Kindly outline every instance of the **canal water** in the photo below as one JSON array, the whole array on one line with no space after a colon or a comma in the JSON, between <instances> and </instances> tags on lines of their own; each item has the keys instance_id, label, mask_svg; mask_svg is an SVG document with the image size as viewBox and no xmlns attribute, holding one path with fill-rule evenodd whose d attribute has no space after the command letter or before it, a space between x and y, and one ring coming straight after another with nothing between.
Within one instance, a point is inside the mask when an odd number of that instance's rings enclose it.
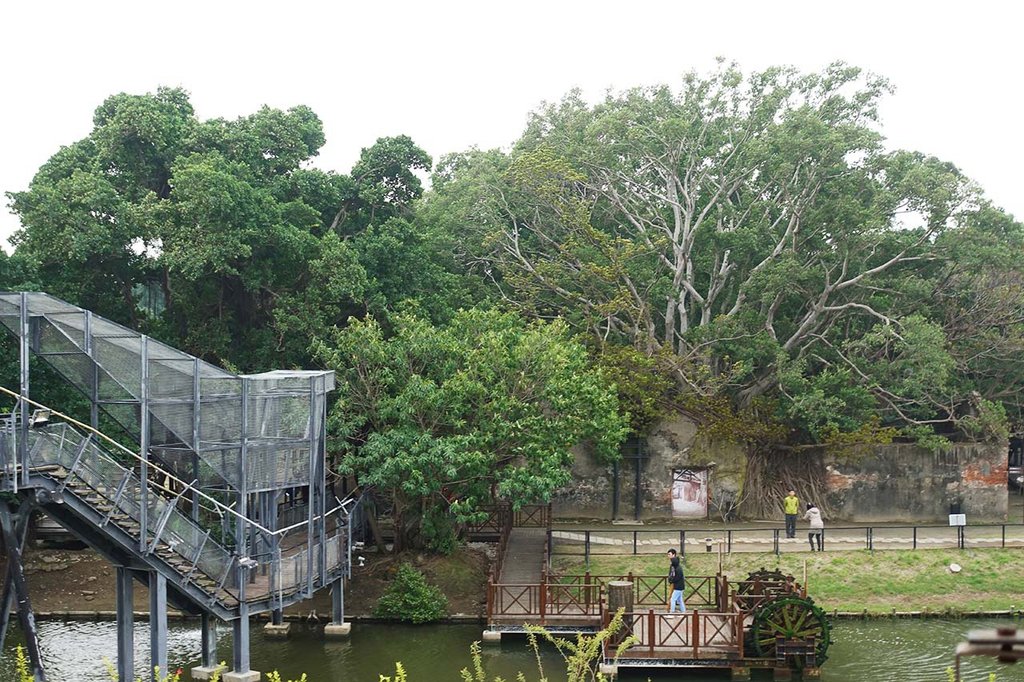
<instances>
[{"instance_id":1,"label":"canal water","mask_svg":"<svg viewBox=\"0 0 1024 682\"><path fill-rule=\"evenodd\" d=\"M380 675L394 675L394 661L401 661L409 673L409 682L460 682L459 669L470 665L470 644L480 637L482 626L410 626L355 624L350 641L325 643L317 630L293 626L292 636L286 641L265 640L254 627L252 652L253 670L279 670L284 680L296 679L304 671L312 682L379 682ZM833 643L821 678L827 682L945 682L955 646L970 629L995 626L995 621L879 620L875 621L838 621L833 628ZM71 622L47 621L39 624L41 643L51 682L110 682L102 661L115 657L115 628L112 622ZM524 639L511 638L498 647L483 647L484 664L488 674L514 680L516 672L525 672L528 682L539 680L538 663ZM199 629L189 624L172 625L169 641L169 658L173 667L191 668L199 657ZM965 680L987 682L989 672L996 672L998 682L1024 681L1024 664L1004 667L993 661L974 659L964 665ZM632 671L621 676L623 682L690 680L697 682L729 679L723 675L683 675L677 672ZM549 682L565 681L558 654L552 647L544 647L540 659ZM0 661L0 682L14 681L13 647L22 637L15 628ZM140 663L147 659L148 632L144 622L136 625L136 660ZM220 640L220 659L230 661L230 633L225 627Z\"/></svg>"}]
</instances>

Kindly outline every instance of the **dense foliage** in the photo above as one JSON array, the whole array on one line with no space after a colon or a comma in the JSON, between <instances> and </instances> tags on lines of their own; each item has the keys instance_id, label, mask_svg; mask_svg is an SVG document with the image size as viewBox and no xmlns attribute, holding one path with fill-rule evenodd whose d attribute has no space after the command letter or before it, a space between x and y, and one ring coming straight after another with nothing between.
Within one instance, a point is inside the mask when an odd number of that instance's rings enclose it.
<instances>
[{"instance_id":1,"label":"dense foliage","mask_svg":"<svg viewBox=\"0 0 1024 682\"><path fill-rule=\"evenodd\" d=\"M398 316L390 336L374 320L354 321L320 346L319 359L337 372L339 400L332 414L332 428L343 456L341 470L388 492L394 501L397 545L416 544L450 552L454 539L448 518L463 522L479 520L482 506L498 497L515 506L549 498L554 489L569 482L573 445L586 444L596 456L608 460L617 456L616 447L626 434L625 422L619 414L614 390L600 372L590 369L586 349L571 339L564 324L537 322L524 325L516 315L486 309L459 312L444 329L411 315Z\"/></svg>"},{"instance_id":2,"label":"dense foliage","mask_svg":"<svg viewBox=\"0 0 1024 682\"><path fill-rule=\"evenodd\" d=\"M415 172L429 170L432 159L405 136L382 138L364 152L349 176L307 167L324 142L321 120L303 105L284 111L267 108L234 121L197 119L184 91L163 88L152 95L114 95L97 109L91 135L59 151L39 170L27 191L11 193L11 206L24 225L15 236L16 253L0 274L31 281L22 263L35 265L34 281L49 292L158 337L221 365L247 370L309 365L309 340L354 315L385 311L407 299L419 300L424 312L438 320L472 299L440 241L413 222L412 202L424 191Z\"/></svg>"},{"instance_id":3,"label":"dense foliage","mask_svg":"<svg viewBox=\"0 0 1024 682\"><path fill-rule=\"evenodd\" d=\"M1024 302L1019 258L1024 234L1021 225L987 203L978 188L949 163L917 153L885 150L875 110L888 84L841 64L811 75L780 68L747 75L724 63L715 74L688 74L678 91L666 86L628 90L592 106L575 93L536 112L512 153L470 151L442 159L427 210L463 236L467 255L505 299L529 316L562 318L602 348L628 347L653 359L689 408L724 395L740 413L766 397L776 405L772 419L799 429L795 438L821 442L892 425L913 436L956 427L968 437L1005 437L1008 416L1019 425L1022 407L1013 386L1020 376Z\"/></svg>"},{"instance_id":4,"label":"dense foliage","mask_svg":"<svg viewBox=\"0 0 1024 682\"><path fill-rule=\"evenodd\" d=\"M427 583L425 576L408 563L402 563L397 570L395 577L378 600L374 610L374 616L410 622L418 624L439 620L447 615L448 604L447 599L438 587Z\"/></svg>"},{"instance_id":5,"label":"dense foliage","mask_svg":"<svg viewBox=\"0 0 1024 682\"><path fill-rule=\"evenodd\" d=\"M27 189L7 195L22 224L14 254L0 256L0 286L46 290L223 366L243 372L318 365L338 370L340 390L330 419L333 468L388 490L396 498L401 540L450 549L459 522L472 522L494 495L517 504L542 500L566 480L574 444L610 460L628 429L641 434L670 409L694 415L712 435L742 439L754 445L869 442L901 437L938 445L944 438L999 439L1021 430L1024 375L1024 229L947 160L885 147L876 107L890 89L886 81L839 63L814 74L781 67L748 74L725 62L710 74L687 73L679 86L637 87L589 104L577 92L533 112L522 137L508 151L475 149L446 156L437 164L407 136L383 137L364 150L349 174L320 171L311 165L325 141L320 120L310 108L263 109L235 120L201 120L180 88L111 96L97 108L89 136L57 151L39 170ZM44 379L38 393L66 406L67 392ZM11 382L13 364L0 369Z\"/></svg>"}]
</instances>

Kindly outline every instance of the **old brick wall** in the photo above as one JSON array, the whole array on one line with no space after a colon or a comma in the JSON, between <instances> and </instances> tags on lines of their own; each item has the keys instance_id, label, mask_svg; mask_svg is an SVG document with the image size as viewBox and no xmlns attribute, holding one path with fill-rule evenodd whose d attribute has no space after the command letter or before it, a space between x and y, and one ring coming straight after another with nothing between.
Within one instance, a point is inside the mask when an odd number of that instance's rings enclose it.
<instances>
[{"instance_id":1,"label":"old brick wall","mask_svg":"<svg viewBox=\"0 0 1024 682\"><path fill-rule=\"evenodd\" d=\"M911 444L878 445L853 457L847 452L832 452L823 448L812 453L825 465L828 493L825 503L834 521L914 521L945 522L951 505L959 503L969 522L1006 520L1007 513L1007 445L1003 443L956 444L947 452L937 454ZM709 484L709 518L722 520L721 505L737 498L743 490L746 461L745 451L740 444L713 442L699 435L695 422L680 416L662 421L646 439L648 458L640 469L641 519L665 519L671 517L672 470L682 468L707 469ZM613 468L599 464L581 448L577 448L572 483L559 492L553 500L556 515L565 518L612 520ZM635 477L634 462L626 459L620 463L619 519L634 519Z\"/></svg>"},{"instance_id":2,"label":"old brick wall","mask_svg":"<svg viewBox=\"0 0 1024 682\"><path fill-rule=\"evenodd\" d=\"M946 452L934 453L912 444L875 445L870 452L851 458L823 452L828 479L828 505L837 520L876 521L946 521L952 505L959 505L969 522L1004 521L1007 516L1007 443L967 443L954 445Z\"/></svg>"}]
</instances>

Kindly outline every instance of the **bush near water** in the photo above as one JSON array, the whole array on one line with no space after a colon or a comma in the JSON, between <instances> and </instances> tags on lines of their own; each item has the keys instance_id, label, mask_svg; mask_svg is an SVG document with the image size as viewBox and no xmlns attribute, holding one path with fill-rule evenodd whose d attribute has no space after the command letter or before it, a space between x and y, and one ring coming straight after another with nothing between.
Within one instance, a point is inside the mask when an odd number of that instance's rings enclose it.
<instances>
[{"instance_id":1,"label":"bush near water","mask_svg":"<svg viewBox=\"0 0 1024 682\"><path fill-rule=\"evenodd\" d=\"M374 616L411 622L417 624L439 620L447 615L448 600L438 587L428 583L424 575L408 563L402 563L397 570L394 580L380 598L374 610Z\"/></svg>"}]
</instances>

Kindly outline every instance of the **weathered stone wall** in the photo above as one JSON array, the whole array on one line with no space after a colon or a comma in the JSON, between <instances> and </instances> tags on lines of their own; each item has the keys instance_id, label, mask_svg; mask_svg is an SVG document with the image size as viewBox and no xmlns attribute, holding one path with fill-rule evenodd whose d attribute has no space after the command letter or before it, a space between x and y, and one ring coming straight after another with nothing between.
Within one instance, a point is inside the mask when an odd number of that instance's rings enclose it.
<instances>
[{"instance_id":1,"label":"weathered stone wall","mask_svg":"<svg viewBox=\"0 0 1024 682\"><path fill-rule=\"evenodd\" d=\"M707 469L708 473L708 507L712 518L718 517L720 504L734 500L741 489L745 467L745 453L741 446L730 443L712 442L698 434L696 424L688 418L681 416L661 421L646 439L647 458L643 461L640 473L641 518L648 519L670 517L673 470L683 468ZM561 491L554 501L555 514L565 517L611 519L613 502L613 466L600 466L589 455L577 450L573 471L573 483ZM619 519L634 519L636 483L635 461L628 459L619 462Z\"/></svg>"},{"instance_id":2,"label":"weathered stone wall","mask_svg":"<svg viewBox=\"0 0 1024 682\"><path fill-rule=\"evenodd\" d=\"M935 453L911 444L897 444L874 446L870 453L850 458L822 453L826 464L828 495L827 504L837 520L875 521L946 521L952 505L958 505L969 522L1004 521L1007 516L1007 445L1003 443L954 444L947 453Z\"/></svg>"},{"instance_id":3,"label":"weathered stone wall","mask_svg":"<svg viewBox=\"0 0 1024 682\"><path fill-rule=\"evenodd\" d=\"M958 504L970 522L1006 520L1007 512L1007 447L1005 443L955 444L948 452L936 454L911 444L878 445L856 456L822 449L809 453L825 465L828 492L825 504L833 521L913 521L946 522L951 505ZM671 497L673 470L682 468L707 469L709 485L708 510L710 519L722 521L722 511L743 492L746 458L742 445L712 441L698 434L695 422L681 416L662 421L647 438L647 457L640 471L641 519L671 518ZM598 464L579 448L573 469L573 481L553 499L556 516L608 520L612 518L613 494L613 467ZM627 459L619 463L620 486L618 519L633 519L636 484L634 461Z\"/></svg>"}]
</instances>

